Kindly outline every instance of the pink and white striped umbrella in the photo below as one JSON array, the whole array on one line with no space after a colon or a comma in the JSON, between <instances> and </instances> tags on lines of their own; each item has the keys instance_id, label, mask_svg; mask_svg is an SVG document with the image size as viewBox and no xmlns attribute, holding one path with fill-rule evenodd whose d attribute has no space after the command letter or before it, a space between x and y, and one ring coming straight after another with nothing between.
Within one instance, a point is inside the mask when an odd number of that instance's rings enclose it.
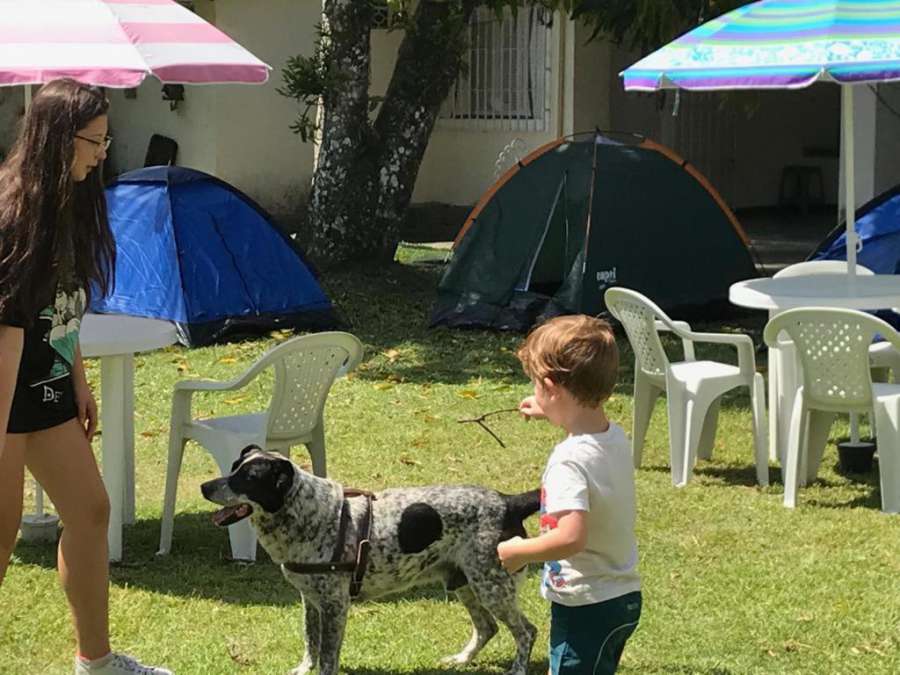
<instances>
[{"instance_id":1,"label":"pink and white striped umbrella","mask_svg":"<svg viewBox=\"0 0 900 675\"><path fill-rule=\"evenodd\" d=\"M41 84L60 77L71 77L83 82L106 87L136 87L149 73L164 83L264 83L271 68L215 27L173 0L0 0L0 85Z\"/></svg>"}]
</instances>

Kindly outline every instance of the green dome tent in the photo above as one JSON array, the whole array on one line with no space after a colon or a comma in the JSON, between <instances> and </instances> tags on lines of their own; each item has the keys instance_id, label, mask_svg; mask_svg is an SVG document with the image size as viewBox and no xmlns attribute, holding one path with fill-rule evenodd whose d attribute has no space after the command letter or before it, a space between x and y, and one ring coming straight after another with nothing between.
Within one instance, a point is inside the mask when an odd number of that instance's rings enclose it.
<instances>
[{"instance_id":1,"label":"green dome tent","mask_svg":"<svg viewBox=\"0 0 900 675\"><path fill-rule=\"evenodd\" d=\"M619 285L639 290L665 309L699 307L726 300L730 283L758 275L747 238L736 219L717 192L696 169L667 148L637 136L592 132L561 138L540 147L504 174L482 197L455 238L453 258L440 283L431 325L480 326L509 330L525 330L538 321L557 314L576 313L599 314L604 310L603 293L608 287Z\"/></svg>"}]
</instances>

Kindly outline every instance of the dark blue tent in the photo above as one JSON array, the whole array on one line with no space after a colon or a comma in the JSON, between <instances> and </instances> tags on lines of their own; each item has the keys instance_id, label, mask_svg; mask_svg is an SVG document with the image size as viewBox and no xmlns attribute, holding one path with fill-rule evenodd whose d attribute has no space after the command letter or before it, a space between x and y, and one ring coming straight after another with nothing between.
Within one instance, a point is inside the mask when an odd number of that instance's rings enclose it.
<instances>
[{"instance_id":1,"label":"dark blue tent","mask_svg":"<svg viewBox=\"0 0 900 675\"><path fill-rule=\"evenodd\" d=\"M897 185L857 208L855 228L862 242L862 247L857 256L858 263L878 274L900 274L900 185ZM809 260L847 260L846 239L846 223L840 223L809 256ZM888 309L881 309L871 313L885 320L896 328L900 329L900 315Z\"/></svg>"},{"instance_id":2,"label":"dark blue tent","mask_svg":"<svg viewBox=\"0 0 900 675\"><path fill-rule=\"evenodd\" d=\"M285 328L321 330L343 326L300 250L257 204L235 188L208 174L186 168L161 166L136 170L120 176L106 191L109 219L117 247L116 283L111 297L94 297L91 310L103 313L117 313L173 320L178 327L180 341L187 346L199 346L234 336Z\"/></svg>"},{"instance_id":3,"label":"dark blue tent","mask_svg":"<svg viewBox=\"0 0 900 675\"><path fill-rule=\"evenodd\" d=\"M879 274L897 274L900 269L900 184L876 197L858 208L856 214L856 230L862 241L863 245L857 256L858 263ZM814 251L809 259L814 260L847 260L845 223L841 223Z\"/></svg>"}]
</instances>

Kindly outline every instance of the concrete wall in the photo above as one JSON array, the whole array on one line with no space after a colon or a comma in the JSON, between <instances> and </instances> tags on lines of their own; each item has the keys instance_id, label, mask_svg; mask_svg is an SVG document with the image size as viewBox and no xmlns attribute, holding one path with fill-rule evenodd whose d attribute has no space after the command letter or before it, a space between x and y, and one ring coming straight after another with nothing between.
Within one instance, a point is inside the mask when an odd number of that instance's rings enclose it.
<instances>
[{"instance_id":1,"label":"concrete wall","mask_svg":"<svg viewBox=\"0 0 900 675\"><path fill-rule=\"evenodd\" d=\"M592 31L580 22L573 22L573 67L572 98L573 132L589 131L598 128L605 130L612 130L611 89L619 83L617 73L611 66L613 47L607 40L588 40Z\"/></svg>"},{"instance_id":2,"label":"concrete wall","mask_svg":"<svg viewBox=\"0 0 900 675\"><path fill-rule=\"evenodd\" d=\"M828 83L818 84L799 91L756 91L709 93L682 92L677 116L673 116L677 93L633 93L624 91L620 78L616 77L611 86L612 126L617 129L635 131L668 145L700 169L734 208L772 205L777 203L782 167L792 164L815 165L822 169L828 203L837 203L840 110L840 88ZM614 72L618 73L637 59L639 55L615 48L612 56Z\"/></svg>"},{"instance_id":3,"label":"concrete wall","mask_svg":"<svg viewBox=\"0 0 900 675\"><path fill-rule=\"evenodd\" d=\"M438 120L422 162L412 199L413 203L438 202L457 205L470 205L475 203L486 189L495 182L495 162L506 146L517 139L516 146L526 153L557 137L561 120L559 112L560 102L561 27L566 22L556 19L551 35L551 87L553 91L552 114L548 132L536 132L489 130L467 127L465 122L458 120ZM403 36L401 31L376 30L372 35L370 92L374 95L383 95L387 88L396 58L397 50Z\"/></svg>"},{"instance_id":4,"label":"concrete wall","mask_svg":"<svg viewBox=\"0 0 900 675\"><path fill-rule=\"evenodd\" d=\"M196 0L195 9L200 16L213 23L273 68L269 82L261 86L239 85L198 85L185 87L185 99L173 112L161 98L161 84L149 77L138 90L136 99L127 99L123 91L111 91L111 127L116 140L111 155L111 169L120 172L142 166L148 142L153 132L173 137L179 144L178 164L213 173L247 193L278 217L291 222L308 192L313 168L313 144L304 144L289 128L298 108L294 102L278 94L275 89L282 85L281 70L290 55L311 53L322 8L318 0L266 0L262 3L248 3L244 0Z\"/></svg>"}]
</instances>

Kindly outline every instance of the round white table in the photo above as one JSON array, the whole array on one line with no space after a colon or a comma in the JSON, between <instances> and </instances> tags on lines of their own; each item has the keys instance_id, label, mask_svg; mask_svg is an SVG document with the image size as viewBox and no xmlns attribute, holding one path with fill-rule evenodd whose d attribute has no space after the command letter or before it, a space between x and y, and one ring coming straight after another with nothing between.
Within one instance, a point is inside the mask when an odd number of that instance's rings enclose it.
<instances>
[{"instance_id":1,"label":"round white table","mask_svg":"<svg viewBox=\"0 0 900 675\"><path fill-rule=\"evenodd\" d=\"M105 315L89 313L82 320L80 331L80 345L83 358L99 357L101 362L101 449L103 478L109 495L111 508L108 535L110 561L119 561L122 556L122 524L134 522L134 416L133 357L135 353L153 350L176 343L177 335L174 325L167 321L121 315Z\"/></svg>"},{"instance_id":2,"label":"round white table","mask_svg":"<svg viewBox=\"0 0 900 675\"><path fill-rule=\"evenodd\" d=\"M736 305L752 308L779 311L799 307L831 307L874 310L900 306L900 275L884 275L858 276L852 279L844 274L818 274L806 276L759 278L734 283L729 290L729 300Z\"/></svg>"},{"instance_id":3,"label":"round white table","mask_svg":"<svg viewBox=\"0 0 900 675\"><path fill-rule=\"evenodd\" d=\"M871 310L900 307L900 275L888 275L856 276L852 279L846 274L835 273L777 278L759 278L734 283L729 290L729 301L736 305L769 311L770 317L781 311L798 307L833 307L864 310ZM770 459L780 459L779 444L788 437L791 411L796 390L800 385L798 372L793 358L781 358L780 350L769 348L769 409Z\"/></svg>"}]
</instances>

